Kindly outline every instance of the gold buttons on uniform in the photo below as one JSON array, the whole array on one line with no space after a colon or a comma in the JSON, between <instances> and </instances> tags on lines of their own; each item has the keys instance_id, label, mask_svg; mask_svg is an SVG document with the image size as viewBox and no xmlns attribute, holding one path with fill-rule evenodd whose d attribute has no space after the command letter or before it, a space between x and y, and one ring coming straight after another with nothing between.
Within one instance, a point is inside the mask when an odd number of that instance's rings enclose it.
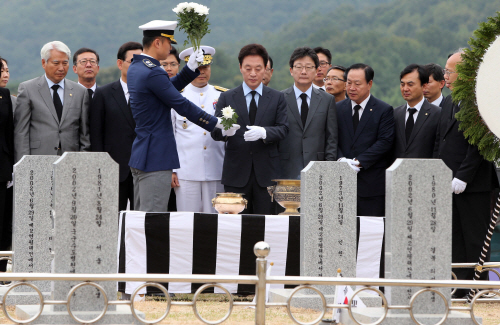
<instances>
[{"instance_id":1,"label":"gold buttons on uniform","mask_svg":"<svg viewBox=\"0 0 500 325\"><path fill-rule=\"evenodd\" d=\"M201 105L201 108L204 108L204 105Z\"/></svg>"},{"instance_id":2,"label":"gold buttons on uniform","mask_svg":"<svg viewBox=\"0 0 500 325\"><path fill-rule=\"evenodd\" d=\"M206 135L206 132L204 132L204 135Z\"/></svg>"},{"instance_id":3,"label":"gold buttons on uniform","mask_svg":"<svg viewBox=\"0 0 500 325\"><path fill-rule=\"evenodd\" d=\"M204 147L205 151L207 148L205 145Z\"/></svg>"},{"instance_id":4,"label":"gold buttons on uniform","mask_svg":"<svg viewBox=\"0 0 500 325\"><path fill-rule=\"evenodd\" d=\"M206 121L206 124L209 124L209 121Z\"/></svg>"},{"instance_id":5,"label":"gold buttons on uniform","mask_svg":"<svg viewBox=\"0 0 500 325\"><path fill-rule=\"evenodd\" d=\"M203 121L202 117L201 119L200 117L199 121Z\"/></svg>"},{"instance_id":6,"label":"gold buttons on uniform","mask_svg":"<svg viewBox=\"0 0 500 325\"><path fill-rule=\"evenodd\" d=\"M203 96L203 93L200 93L200 96Z\"/></svg>"}]
</instances>

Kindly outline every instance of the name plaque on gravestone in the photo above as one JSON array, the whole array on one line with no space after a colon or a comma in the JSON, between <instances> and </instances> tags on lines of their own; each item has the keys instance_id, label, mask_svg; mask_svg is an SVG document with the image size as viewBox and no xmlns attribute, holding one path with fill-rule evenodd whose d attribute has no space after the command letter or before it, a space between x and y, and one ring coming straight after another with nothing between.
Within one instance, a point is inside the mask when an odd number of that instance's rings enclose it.
<instances>
[{"instance_id":1,"label":"name plaque on gravestone","mask_svg":"<svg viewBox=\"0 0 500 325\"><path fill-rule=\"evenodd\" d=\"M95 152L91 153L77 152L66 152L61 158L54 163L54 208L55 228L54 249L55 253L53 273L84 273L99 274L116 273L117 268L118 202L118 165L107 153ZM102 310L104 302L104 298L99 290L93 287L87 286L77 290L72 299L72 310L83 310L87 311ZM54 281L53 297L57 300L65 300L70 289L78 283ZM99 282L110 300L116 299L117 290L116 282ZM65 310L67 306L55 306L55 310ZM115 310L115 306L109 306L107 310Z\"/></svg>"},{"instance_id":2,"label":"name plaque on gravestone","mask_svg":"<svg viewBox=\"0 0 500 325\"><path fill-rule=\"evenodd\" d=\"M314 276L333 277L337 276L337 268L341 269L342 277L355 277L356 271L356 211L357 189L357 174L345 162L321 162L315 161L308 164L301 172L301 217L300 221L301 227L301 244L300 255L301 261L300 272L301 276ZM318 286L324 294L334 294L335 286Z\"/></svg>"},{"instance_id":3,"label":"name plaque on gravestone","mask_svg":"<svg viewBox=\"0 0 500 325\"><path fill-rule=\"evenodd\" d=\"M451 279L451 260L452 196L451 188L452 172L441 160L433 159L397 159L394 163L386 172L386 273L386 278L399 279L446 280ZM444 304L441 298L435 293L426 292L418 297L415 303L414 312L422 314L439 314L444 312ZM386 287L386 295L392 305L407 305L414 294L422 288L412 287ZM438 289L450 303L450 288ZM395 313L401 313L408 312L400 310Z\"/></svg>"},{"instance_id":4,"label":"name plaque on gravestone","mask_svg":"<svg viewBox=\"0 0 500 325\"><path fill-rule=\"evenodd\" d=\"M53 224L52 211L52 164L60 157L56 156L27 155L14 165L15 180L14 185L14 199L13 238L13 271L17 273L51 273ZM36 281L32 282L43 292L50 292L50 281ZM16 292L33 291L24 285L15 289Z\"/></svg>"}]
</instances>

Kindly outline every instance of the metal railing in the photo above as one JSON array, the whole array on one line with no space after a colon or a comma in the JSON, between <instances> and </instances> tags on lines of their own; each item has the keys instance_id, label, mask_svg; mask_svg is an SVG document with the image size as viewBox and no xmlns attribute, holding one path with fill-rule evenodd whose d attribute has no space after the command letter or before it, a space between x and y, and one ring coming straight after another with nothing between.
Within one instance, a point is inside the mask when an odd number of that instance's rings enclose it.
<instances>
[{"instance_id":1,"label":"metal railing","mask_svg":"<svg viewBox=\"0 0 500 325\"><path fill-rule=\"evenodd\" d=\"M113 305L129 305L133 316L139 321L146 324L152 324L162 321L169 313L172 306L191 306L196 317L205 324L218 324L223 322L231 315L234 306L255 307L255 324L265 325L265 307L285 307L290 318L297 324L316 324L322 320L328 309L346 309L350 317L356 324L367 325L358 321L354 316L352 306L353 298L363 291L372 290L382 298L384 313L377 321L369 324L374 325L382 323L390 310L408 310L411 318L415 324L421 324L416 318L413 310L415 302L418 296L426 292L433 292L444 301L445 311L441 319L437 324L443 324L451 311L464 311L470 313L471 318L475 324L479 325L474 312L476 302L481 296L491 293L497 294L500 289L500 281L427 280L409 280L387 279L307 277L295 276L266 276L267 262L266 258L269 254L270 248L266 242L258 242L253 249L257 257L256 276L200 275L148 274L67 274L25 273L0 273L0 281L13 281L2 300L1 305L6 317L16 323L29 323L34 321L41 315L45 305L66 305L68 313L77 323L95 323L105 316L108 306ZM40 300L39 311L29 319L16 319L7 313L6 299L10 291L22 285L31 287L38 295ZM71 298L74 292L84 286L92 286L99 290L104 298L104 308L98 316L91 320L83 320L77 317L70 308ZM224 291L229 301L229 309L225 316L215 321L206 320L199 313L197 307L197 299L202 292L211 287L216 287ZM144 287L156 287L164 293L167 305L166 309L162 316L153 320L147 320L140 317L135 310L135 298ZM322 309L319 317L311 322L301 322L294 317L291 308L291 300L299 290L314 290L322 301ZM26 281L83 281L70 290L66 300L45 300L41 291L33 284ZM335 304L327 304L326 299L322 292L312 285L340 285L363 286L363 288L356 290L347 305ZM100 281L119 281L146 282L136 288L132 294L130 300L109 300L104 289L96 283ZM385 296L381 291L369 286L390 286L419 287L424 288L413 294L408 305L389 305ZM206 283L197 290L191 302L180 302L171 300L167 289L159 283L176 282ZM450 306L447 300L438 288L458 288L473 288L481 290L474 298L468 307ZM256 284L256 299L252 302L234 302L231 293L221 285L225 283ZM266 284L280 284L299 285L292 292L286 303L266 303Z\"/></svg>"}]
</instances>

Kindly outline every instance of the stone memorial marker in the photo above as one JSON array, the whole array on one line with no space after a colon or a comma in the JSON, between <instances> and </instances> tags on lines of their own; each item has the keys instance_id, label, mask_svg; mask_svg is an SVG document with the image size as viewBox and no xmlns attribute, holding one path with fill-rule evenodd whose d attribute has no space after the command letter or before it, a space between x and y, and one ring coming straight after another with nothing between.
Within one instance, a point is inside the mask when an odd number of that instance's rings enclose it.
<instances>
[{"instance_id":1,"label":"stone memorial marker","mask_svg":"<svg viewBox=\"0 0 500 325\"><path fill-rule=\"evenodd\" d=\"M451 260L452 194L450 186L452 178L452 172L441 160L433 159L398 159L386 172L386 278L398 279L447 280L451 279ZM422 314L442 314L444 310L444 304L441 297L435 293L428 292L419 296L415 303L414 312ZM408 305L411 297L422 288L402 287L387 287L386 295L391 305ZM438 289L450 303L450 288ZM399 313L409 313L399 309Z\"/></svg>"},{"instance_id":2,"label":"stone memorial marker","mask_svg":"<svg viewBox=\"0 0 500 325\"><path fill-rule=\"evenodd\" d=\"M53 165L53 196L54 236L53 244L54 258L52 273L114 274L117 270L118 210L118 164L105 152L65 152ZM97 287L85 286L76 290L71 298L71 310L75 316L84 321L94 319L103 311L105 301L102 293ZM68 313L66 305L50 305L45 307L42 314L34 323L41 324L64 324L75 323ZM132 317L130 309L124 306L108 305L106 315L98 323L129 324L138 322ZM81 282L53 281L52 300L66 300L71 289ZM96 283L103 288L109 300L117 300L117 283L110 281ZM16 306L16 315L21 318L30 317L37 311L30 306Z\"/></svg>"},{"instance_id":3,"label":"stone memorial marker","mask_svg":"<svg viewBox=\"0 0 500 325\"><path fill-rule=\"evenodd\" d=\"M28 155L22 158L14 167L15 178L14 189L13 248L13 272L20 273L51 273L53 224L52 209L52 164L60 157L56 156ZM50 292L50 281L36 281L32 282L43 292ZM15 303L30 303L26 296L20 296L16 298ZM15 292L34 292L25 286L15 288ZM37 295L33 297L37 303L39 299Z\"/></svg>"},{"instance_id":4,"label":"stone memorial marker","mask_svg":"<svg viewBox=\"0 0 500 325\"><path fill-rule=\"evenodd\" d=\"M91 153L67 152L59 160L54 163L54 194L55 228L54 248L55 252L53 273L89 273L98 274L117 273L116 258L118 228L118 164L106 153ZM74 310L103 310L103 298L96 288L86 287L76 291ZM55 281L53 295L55 300L65 300L70 289L77 283ZM103 286L109 298L115 299L117 294L116 283L110 282L98 283ZM65 310L66 306L56 306L55 310Z\"/></svg>"},{"instance_id":5,"label":"stone memorial marker","mask_svg":"<svg viewBox=\"0 0 500 325\"><path fill-rule=\"evenodd\" d=\"M311 162L301 171L301 233L301 248L300 253L301 267L300 272L301 276L313 276L336 277L338 267L343 277L355 277L356 271L356 209L357 187L357 175L345 162ZM319 286L318 288L325 294L334 294L335 286Z\"/></svg>"}]
</instances>

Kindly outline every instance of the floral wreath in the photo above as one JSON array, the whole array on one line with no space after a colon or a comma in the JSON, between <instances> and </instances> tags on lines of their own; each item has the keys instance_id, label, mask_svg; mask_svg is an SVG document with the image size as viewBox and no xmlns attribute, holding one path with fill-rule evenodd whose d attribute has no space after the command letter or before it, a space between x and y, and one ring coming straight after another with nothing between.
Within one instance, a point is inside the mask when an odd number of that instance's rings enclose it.
<instances>
[{"instance_id":1,"label":"floral wreath","mask_svg":"<svg viewBox=\"0 0 500 325\"><path fill-rule=\"evenodd\" d=\"M489 17L487 21L479 24L479 28L473 32L473 37L469 41L470 49L466 49L462 55L462 61L457 67L458 76L452 91L453 101L460 104L460 110L455 117L460 121L459 129L463 131L464 135L470 144L478 146L480 153L486 160L500 162L500 144L499 139L488 127L479 112L476 95L476 80L479 67L487 50L500 34L500 12L494 17Z\"/></svg>"}]
</instances>

